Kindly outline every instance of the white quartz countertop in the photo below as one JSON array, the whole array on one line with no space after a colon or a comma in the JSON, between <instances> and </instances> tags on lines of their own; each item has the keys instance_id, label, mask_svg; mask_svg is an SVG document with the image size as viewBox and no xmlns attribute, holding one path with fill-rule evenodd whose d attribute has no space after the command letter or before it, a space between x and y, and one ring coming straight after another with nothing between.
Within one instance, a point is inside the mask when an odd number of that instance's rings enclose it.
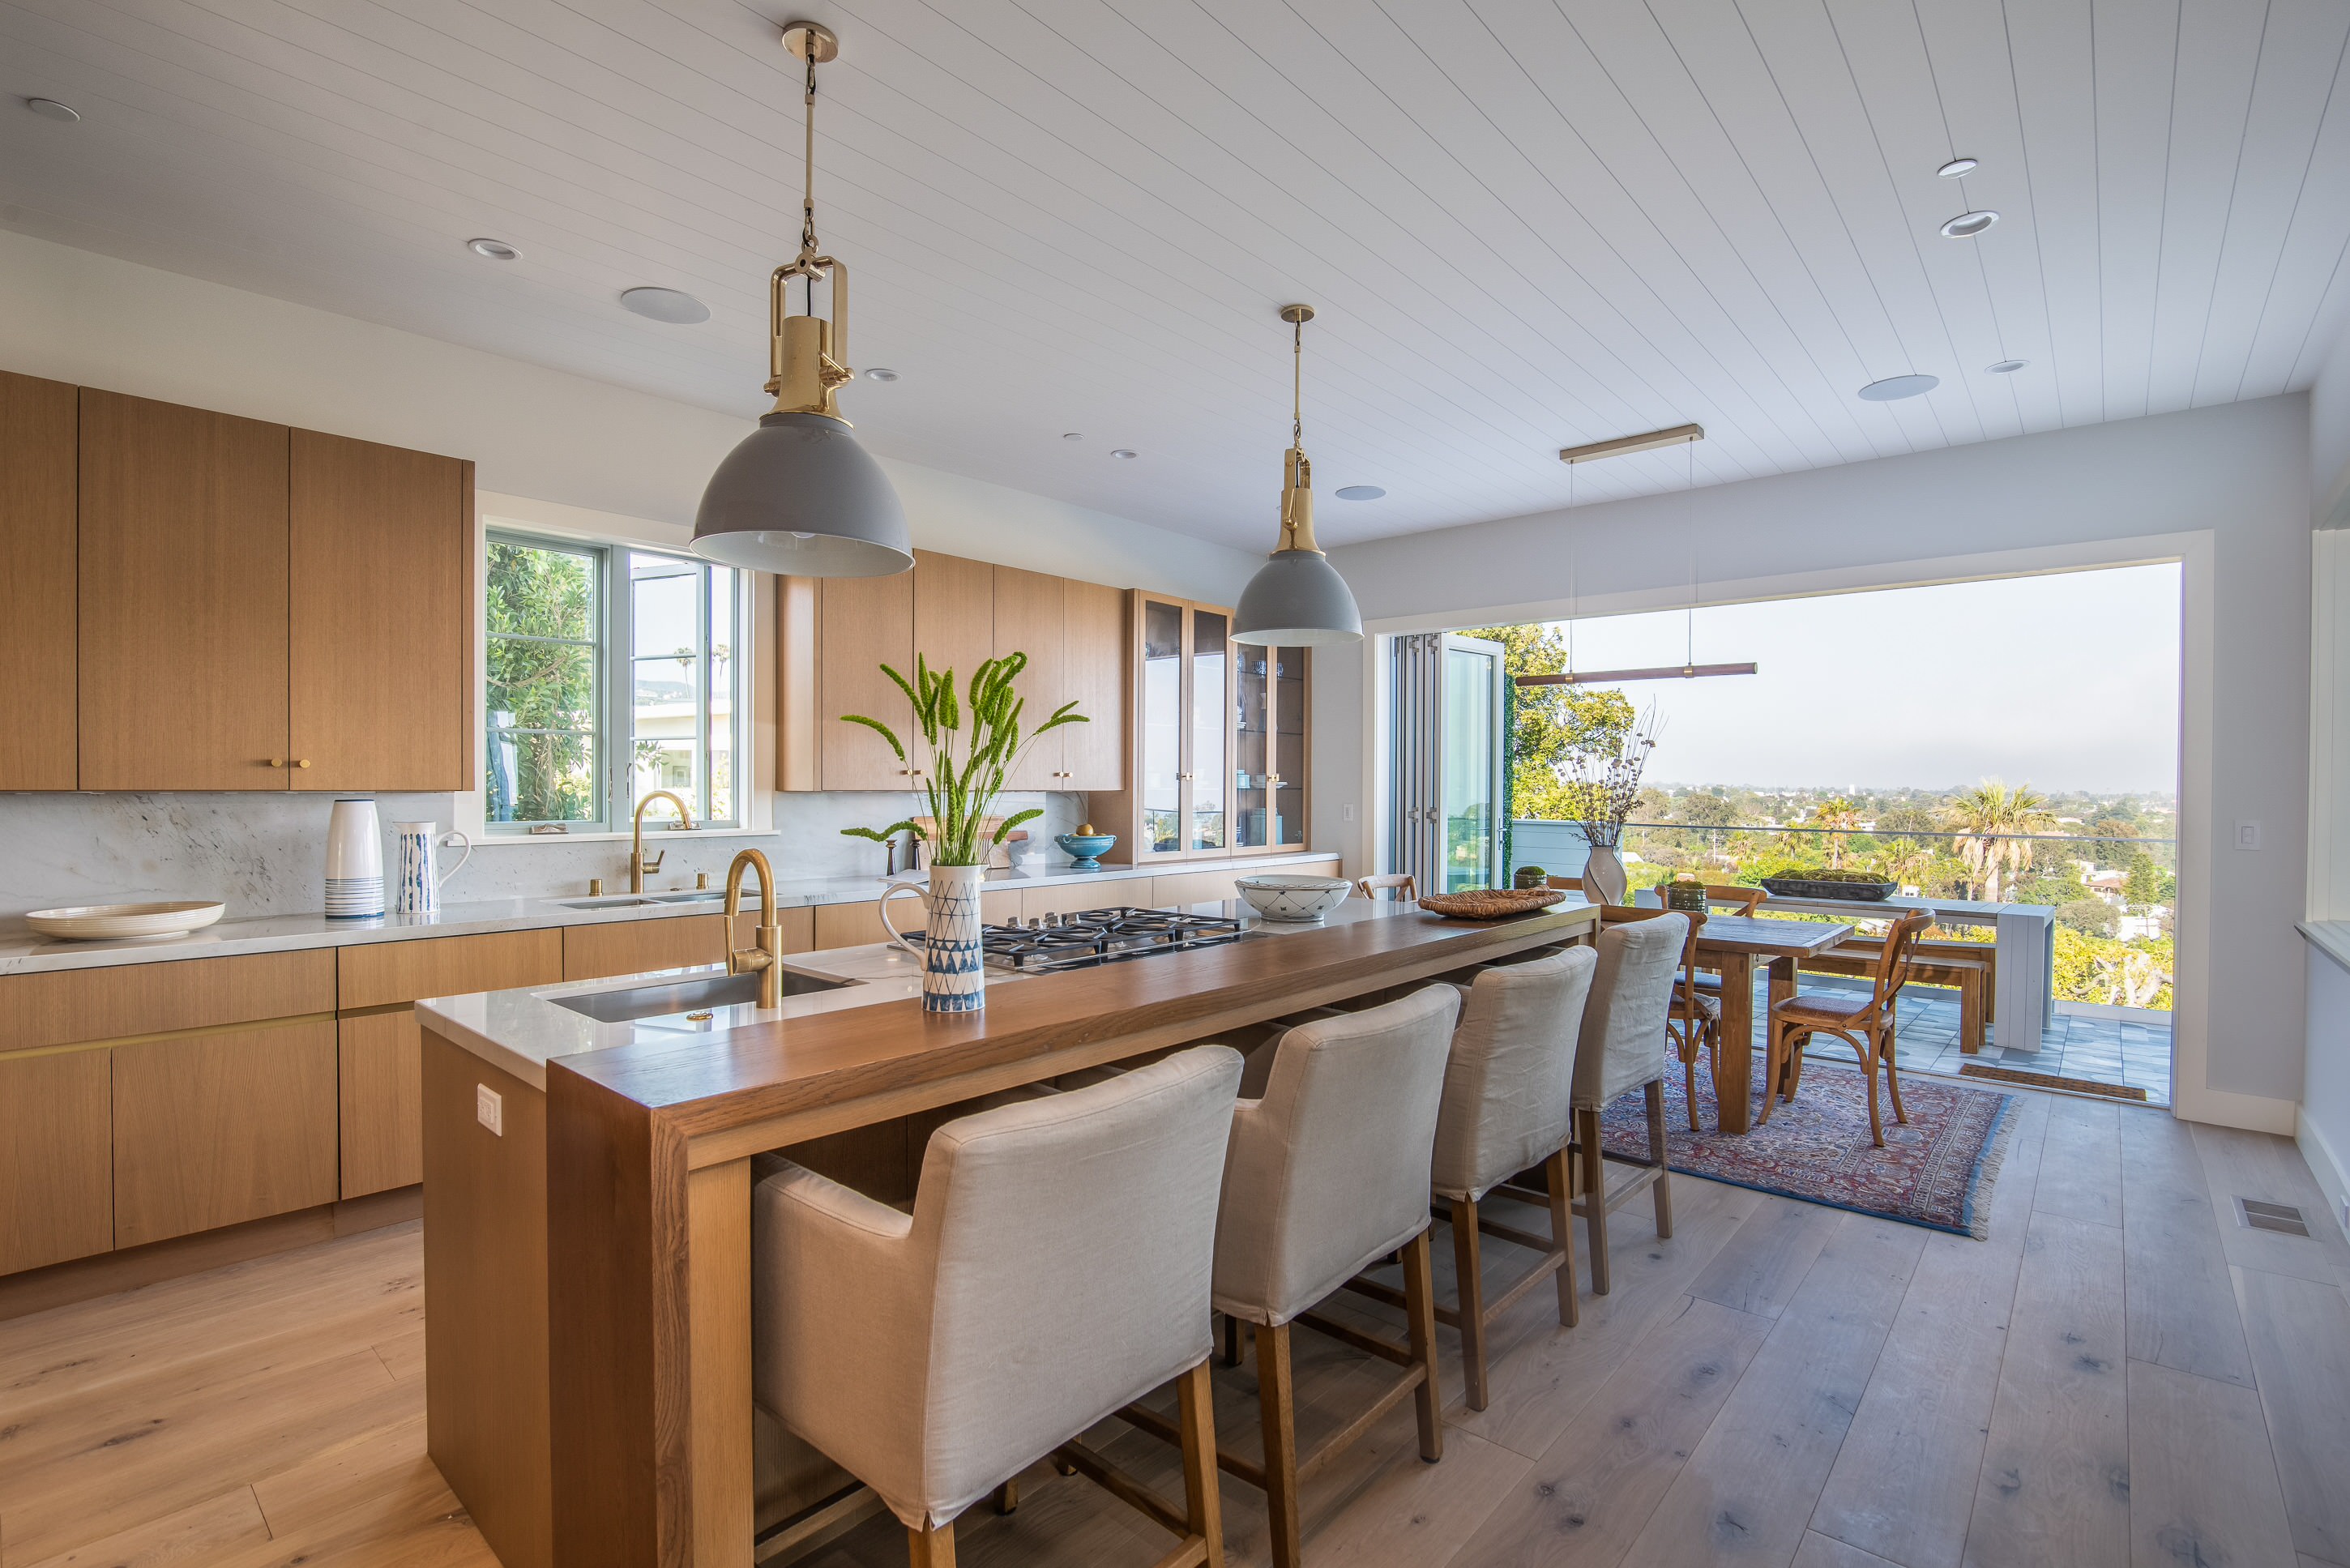
<instances>
[{"instance_id":1,"label":"white quartz countertop","mask_svg":"<svg viewBox=\"0 0 2350 1568\"><path fill-rule=\"evenodd\" d=\"M774 1011L749 1005L718 1006L691 1015L676 1013L623 1023L601 1022L563 1005L563 999L724 975L723 965L713 965L418 1002L417 1012L424 1025L518 1078L544 1090L546 1064L551 1061L624 1045L650 1044L690 1048L695 1038L766 1022L788 1027L792 1020L884 1002L916 999L920 993L920 961L893 944L881 943L789 955L785 967L854 981L839 989L785 997ZM1238 918L1248 933L1277 936L1389 916L1410 907L1353 898L1333 909L1323 923L1261 921L1250 907L1235 900L1180 906L1196 914ZM989 968L987 987L1047 982L1055 977ZM1139 963L1181 962L1180 955L1153 955L1121 961Z\"/></svg>"},{"instance_id":2,"label":"white quartz countertop","mask_svg":"<svg viewBox=\"0 0 2350 1568\"><path fill-rule=\"evenodd\" d=\"M723 909L722 893L715 889L673 903L644 903L626 892L596 899L576 895L449 904L434 920L397 915L361 920L330 919L317 913L227 919L182 937L119 941L63 941L38 936L16 920L0 927L0 975L281 951L409 940L711 914ZM1297 864L1297 854L1178 862L1152 867L1106 866L1097 870L1003 871L991 876L985 887L991 891L1097 881L1109 883L1191 872L1274 870ZM877 899L892 877L860 876L778 881L777 908L796 908ZM692 889L655 888L646 897L692 893ZM755 893L746 886L745 908L756 908Z\"/></svg>"}]
</instances>

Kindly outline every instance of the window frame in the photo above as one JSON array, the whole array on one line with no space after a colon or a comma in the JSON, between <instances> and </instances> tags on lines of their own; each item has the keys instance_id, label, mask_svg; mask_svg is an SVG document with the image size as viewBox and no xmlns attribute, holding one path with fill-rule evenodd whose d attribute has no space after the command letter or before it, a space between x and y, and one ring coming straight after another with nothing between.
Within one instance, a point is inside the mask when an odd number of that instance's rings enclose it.
<instances>
[{"instance_id":1,"label":"window frame","mask_svg":"<svg viewBox=\"0 0 2350 1568\"><path fill-rule=\"evenodd\" d=\"M478 600L484 618L484 656L479 691L481 720L475 728L484 752L477 789L484 836L501 842L554 842L629 835L638 800L633 795L636 737L634 607L628 555L650 556L693 568L696 587L695 701L698 784L690 792L698 826L727 832L754 831L751 645L755 623L754 573L708 563L686 552L636 541L573 536L486 522L483 533L483 576ZM538 639L592 648L595 680L591 785L600 814L591 818L497 820L489 815L488 768L491 753L489 646L519 634L498 632L487 625L489 550L501 545L586 556L594 574L593 640ZM722 729L715 721L717 692L712 681L712 574L721 569L733 572L733 631L729 656L730 720ZM728 740L733 801L728 815L712 818L707 810L713 784L714 742L723 732Z\"/></svg>"}]
</instances>

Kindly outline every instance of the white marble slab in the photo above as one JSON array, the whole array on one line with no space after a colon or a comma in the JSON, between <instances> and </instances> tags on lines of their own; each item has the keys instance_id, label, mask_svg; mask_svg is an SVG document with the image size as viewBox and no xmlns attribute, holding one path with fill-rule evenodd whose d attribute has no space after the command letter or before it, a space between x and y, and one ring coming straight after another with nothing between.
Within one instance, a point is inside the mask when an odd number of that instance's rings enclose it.
<instances>
[{"instance_id":1,"label":"white marble slab","mask_svg":"<svg viewBox=\"0 0 2350 1568\"><path fill-rule=\"evenodd\" d=\"M331 920L317 912L230 919L179 938L109 942L59 941L31 933L17 920L0 932L0 976L407 940L712 914L723 908L717 891L693 902L644 905L621 893L598 901L579 897L496 899L449 904L436 920L393 915L369 920ZM1002 872L988 879L990 891L1097 881L1105 885L1104 904L1124 901L1131 896L1109 891L1109 886L1182 871L1236 870L1295 865L1295 856L1275 856L1154 867L1107 867L1096 871ZM889 878L867 875L778 881L777 907L794 908L870 900L879 897ZM655 885L653 893L691 890Z\"/></svg>"}]
</instances>

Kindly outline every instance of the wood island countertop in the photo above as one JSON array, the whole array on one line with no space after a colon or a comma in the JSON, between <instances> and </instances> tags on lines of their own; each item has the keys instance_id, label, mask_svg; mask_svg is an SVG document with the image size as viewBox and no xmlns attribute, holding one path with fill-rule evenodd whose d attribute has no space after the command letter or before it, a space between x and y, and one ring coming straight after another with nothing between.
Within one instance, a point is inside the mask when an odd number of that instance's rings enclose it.
<instances>
[{"instance_id":1,"label":"wood island countertop","mask_svg":"<svg viewBox=\"0 0 2350 1568\"><path fill-rule=\"evenodd\" d=\"M1598 911L1578 903L1494 923L1448 920L1409 906L1347 900L1323 927L1262 928L1238 942L993 985L978 1014L927 1014L907 995L823 1011L729 1017L689 1038L658 1031L544 1062L544 1099L511 1078L508 1134L486 1137L475 1124L474 1080L499 1074L491 1056L420 1008L427 1036L427 1201L429 1366L446 1368L427 1408L433 1456L504 1560L525 1568L753 1568L755 1484L751 1383L752 1156L1273 1020L1309 1006L1367 1000L1465 968L1588 939ZM525 1369L524 1399L495 1397L489 1380ZM435 1216L435 1158L446 1157L442 1214ZM501 1189L482 1162L505 1160Z\"/></svg>"}]
</instances>

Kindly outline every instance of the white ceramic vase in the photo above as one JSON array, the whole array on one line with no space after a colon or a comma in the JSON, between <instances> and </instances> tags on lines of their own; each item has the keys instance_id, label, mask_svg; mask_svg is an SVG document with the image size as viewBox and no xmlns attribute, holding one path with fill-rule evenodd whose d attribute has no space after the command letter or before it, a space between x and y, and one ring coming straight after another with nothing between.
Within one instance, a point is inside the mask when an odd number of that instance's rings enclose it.
<instances>
[{"instance_id":1,"label":"white ceramic vase","mask_svg":"<svg viewBox=\"0 0 2350 1568\"><path fill-rule=\"evenodd\" d=\"M325 879L325 913L329 919L380 919L385 913L382 846L376 804L370 799L338 799L332 806L328 826Z\"/></svg>"},{"instance_id":2,"label":"white ceramic vase","mask_svg":"<svg viewBox=\"0 0 2350 1568\"><path fill-rule=\"evenodd\" d=\"M1592 845L1583 873L1584 892L1594 902L1620 906L1626 902L1628 882L1627 875L1615 846Z\"/></svg>"},{"instance_id":3,"label":"white ceramic vase","mask_svg":"<svg viewBox=\"0 0 2350 1568\"><path fill-rule=\"evenodd\" d=\"M392 824L396 848L393 913L428 919L437 919L442 909L441 886L470 859L471 842L461 831L452 830L448 836L457 840L464 849L456 864L444 872L437 868L434 853L438 839L437 824L431 822L400 822Z\"/></svg>"},{"instance_id":4,"label":"white ceramic vase","mask_svg":"<svg viewBox=\"0 0 2350 1568\"><path fill-rule=\"evenodd\" d=\"M927 880L905 879L889 885L879 907L882 922L895 943L923 961L922 1006L927 1012L964 1012L981 1011L984 1005L982 897L985 870L983 866L945 866L933 863L927 869ZM902 894L927 897L926 929L916 938L900 932L889 917L890 899Z\"/></svg>"}]
</instances>

